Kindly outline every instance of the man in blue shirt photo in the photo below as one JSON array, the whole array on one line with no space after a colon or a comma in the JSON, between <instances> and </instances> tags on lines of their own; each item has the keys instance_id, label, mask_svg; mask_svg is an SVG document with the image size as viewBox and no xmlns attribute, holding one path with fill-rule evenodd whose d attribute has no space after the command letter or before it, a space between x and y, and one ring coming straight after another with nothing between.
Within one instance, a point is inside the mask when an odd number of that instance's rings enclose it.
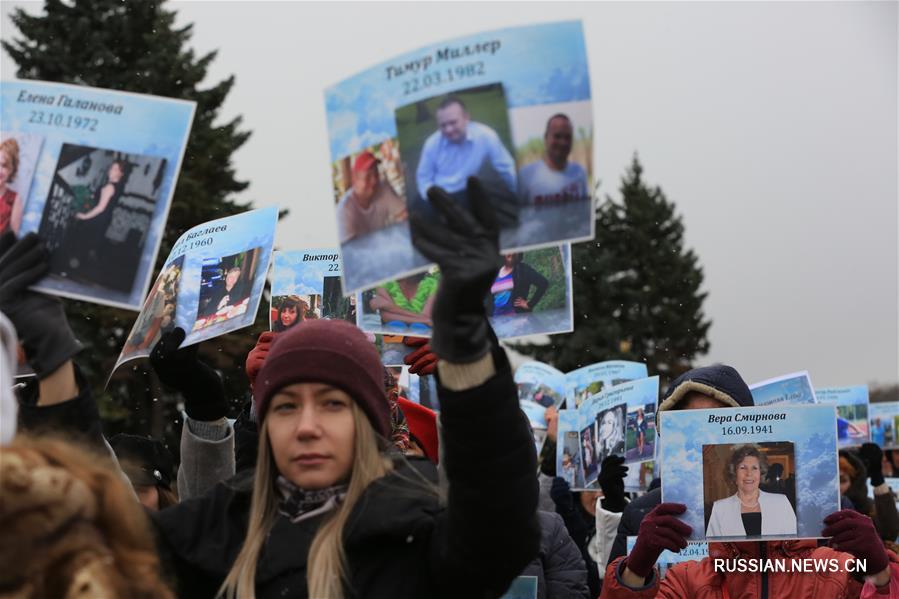
<instances>
[{"instance_id":1,"label":"man in blue shirt photo","mask_svg":"<svg viewBox=\"0 0 899 599\"><path fill-rule=\"evenodd\" d=\"M515 161L496 132L488 126L472 120L462 100L454 96L448 96L439 105L436 114L438 130L429 136L423 145L416 173L417 190L421 198L426 200L428 189L436 185L451 193L464 191L468 177L480 175L485 163L489 164L509 191L514 193L516 189Z\"/></svg>"}]
</instances>

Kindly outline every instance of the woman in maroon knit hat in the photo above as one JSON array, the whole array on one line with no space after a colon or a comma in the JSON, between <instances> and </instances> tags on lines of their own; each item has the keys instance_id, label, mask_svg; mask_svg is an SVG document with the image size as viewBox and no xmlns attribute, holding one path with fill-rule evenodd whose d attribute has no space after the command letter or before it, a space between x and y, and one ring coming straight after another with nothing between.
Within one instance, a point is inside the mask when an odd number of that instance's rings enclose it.
<instances>
[{"instance_id":1,"label":"woman in maroon knit hat","mask_svg":"<svg viewBox=\"0 0 899 599\"><path fill-rule=\"evenodd\" d=\"M468 187L470 213L436 187L428 194L443 223L439 226L414 220L411 227L416 248L442 268L442 284L433 310L433 350L437 354L444 470L451 489L445 499L390 448L391 420L379 354L361 331L345 321L321 320L301 323L276 337L252 385L260 435L256 468L251 478L220 484L204 496L155 514L163 551L175 570L180 596L199 597L499 597L538 551L536 460L527 422L520 410L511 370L486 321L485 300L500 264L497 230L485 194L475 181Z\"/></svg>"}]
</instances>

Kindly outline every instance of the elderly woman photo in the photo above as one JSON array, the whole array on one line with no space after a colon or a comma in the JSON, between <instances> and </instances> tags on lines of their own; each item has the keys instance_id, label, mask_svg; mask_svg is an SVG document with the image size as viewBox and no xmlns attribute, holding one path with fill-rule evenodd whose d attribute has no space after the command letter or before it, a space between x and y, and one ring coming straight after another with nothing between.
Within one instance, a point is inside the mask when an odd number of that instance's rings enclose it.
<instances>
[{"instance_id":1,"label":"elderly woman photo","mask_svg":"<svg viewBox=\"0 0 899 599\"><path fill-rule=\"evenodd\" d=\"M714 502L706 534L706 537L772 535L792 535L797 533L797 523L795 513L786 495L765 492L760 489L760 483L767 474L768 464L764 454L757 445L735 446L725 468L725 478L737 491L732 495Z\"/></svg>"}]
</instances>

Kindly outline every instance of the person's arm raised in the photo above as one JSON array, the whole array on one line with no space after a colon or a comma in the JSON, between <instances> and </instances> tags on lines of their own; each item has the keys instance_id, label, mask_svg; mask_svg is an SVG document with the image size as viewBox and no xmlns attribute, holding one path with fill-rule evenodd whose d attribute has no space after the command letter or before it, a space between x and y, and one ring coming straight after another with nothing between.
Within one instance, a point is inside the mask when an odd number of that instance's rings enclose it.
<instances>
[{"instance_id":1,"label":"person's arm raised","mask_svg":"<svg viewBox=\"0 0 899 599\"><path fill-rule=\"evenodd\" d=\"M439 359L437 364L442 431L441 462L449 482L447 508L439 518L432 540L431 567L438 575L445 596L470 596L475 589L501 595L519 572L533 559L539 549L540 531L536 516L537 499L536 456L528 422L518 405L517 392L510 365L488 323L484 302L501 263L498 247L498 230L488 199L477 181L471 178L468 185L470 212L459 206L441 189L432 189L428 197L444 224L429 223L412 216L412 239L418 250L441 267L441 285L434 303L432 349Z\"/></svg>"}]
</instances>

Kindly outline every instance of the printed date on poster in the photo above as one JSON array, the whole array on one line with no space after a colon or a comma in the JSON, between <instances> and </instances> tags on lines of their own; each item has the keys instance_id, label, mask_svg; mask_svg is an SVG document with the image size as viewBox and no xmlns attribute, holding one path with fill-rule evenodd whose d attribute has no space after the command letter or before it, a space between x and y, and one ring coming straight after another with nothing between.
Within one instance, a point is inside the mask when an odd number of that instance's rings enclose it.
<instances>
[{"instance_id":1,"label":"printed date on poster","mask_svg":"<svg viewBox=\"0 0 899 599\"><path fill-rule=\"evenodd\" d=\"M733 426L721 427L721 435L740 435L763 434L773 434L773 425L744 425L742 426Z\"/></svg>"},{"instance_id":2,"label":"printed date on poster","mask_svg":"<svg viewBox=\"0 0 899 599\"><path fill-rule=\"evenodd\" d=\"M483 60L475 62L425 74L403 82L403 95L410 95L431 88L436 87L459 80L467 78L483 76L486 72Z\"/></svg>"},{"instance_id":3,"label":"printed date on poster","mask_svg":"<svg viewBox=\"0 0 899 599\"><path fill-rule=\"evenodd\" d=\"M96 131L99 121L95 118L41 111L31 110L28 122L33 124L54 126L58 127Z\"/></svg>"}]
</instances>

